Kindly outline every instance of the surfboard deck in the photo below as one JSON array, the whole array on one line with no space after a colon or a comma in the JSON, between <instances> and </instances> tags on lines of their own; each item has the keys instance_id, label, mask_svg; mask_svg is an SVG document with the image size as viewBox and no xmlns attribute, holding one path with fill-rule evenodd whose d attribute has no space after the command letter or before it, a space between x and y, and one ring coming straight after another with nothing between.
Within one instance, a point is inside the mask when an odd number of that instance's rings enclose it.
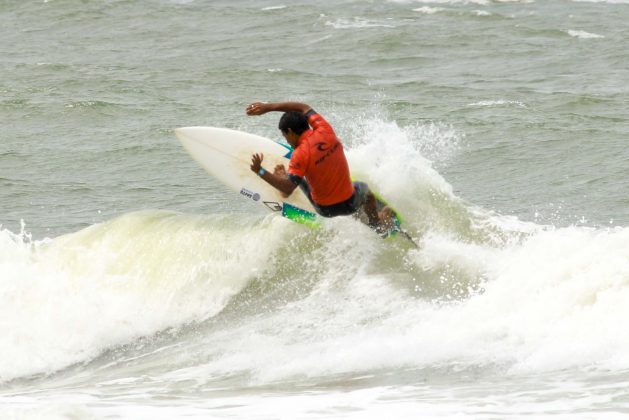
<instances>
[{"instance_id":1,"label":"surfboard deck","mask_svg":"<svg viewBox=\"0 0 629 420\"><path fill-rule=\"evenodd\" d=\"M312 227L319 226L321 219L304 193L298 188L288 197L284 197L281 193L250 170L251 156L256 153L264 154L263 167L268 171L273 171L276 165L281 164L287 167L292 151L290 147L267 138L235 130L224 128L195 126L197 127L184 127L175 129L175 134L189 155L201 165L206 172L229 188L243 197L267 209L293 221ZM391 237L402 231L402 219L397 211L393 210L395 219L390 230L379 234L385 237ZM379 210L388 205L387 201L376 195Z\"/></svg>"}]
</instances>

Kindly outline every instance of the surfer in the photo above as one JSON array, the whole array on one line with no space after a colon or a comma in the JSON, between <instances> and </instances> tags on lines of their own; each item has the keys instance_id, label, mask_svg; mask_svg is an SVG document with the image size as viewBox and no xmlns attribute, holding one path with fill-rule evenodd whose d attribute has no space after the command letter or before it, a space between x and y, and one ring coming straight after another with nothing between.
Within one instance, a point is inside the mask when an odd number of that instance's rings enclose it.
<instances>
[{"instance_id":1,"label":"surfer","mask_svg":"<svg viewBox=\"0 0 629 420\"><path fill-rule=\"evenodd\" d=\"M274 111L284 113L280 119L278 128L290 146L294 148L287 172L284 165L277 165L272 173L262 168L263 154L253 154L250 169L287 197L299 186L302 189L318 213L325 217L331 217L355 214L362 208L367 216L369 226L381 234L388 232L393 226L395 213L387 206L378 212L376 198L365 182L351 182L348 163L341 144L330 124L307 104L295 102L267 103L256 102L247 106L246 114L250 116L260 115Z\"/></svg>"}]
</instances>

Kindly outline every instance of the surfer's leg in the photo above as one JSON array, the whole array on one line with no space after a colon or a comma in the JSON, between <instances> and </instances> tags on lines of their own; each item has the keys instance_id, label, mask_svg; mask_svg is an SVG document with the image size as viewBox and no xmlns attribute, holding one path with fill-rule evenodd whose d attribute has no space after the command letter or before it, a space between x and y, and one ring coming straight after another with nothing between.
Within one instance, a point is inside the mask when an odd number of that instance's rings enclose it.
<instances>
[{"instance_id":1,"label":"surfer's leg","mask_svg":"<svg viewBox=\"0 0 629 420\"><path fill-rule=\"evenodd\" d=\"M393 213L387 207L383 208L379 213L378 208L377 199L365 182L354 182L355 196L354 206L356 210L362 209L367 217L367 223L370 228L379 231L382 224L383 217L387 217L388 213Z\"/></svg>"},{"instance_id":2,"label":"surfer's leg","mask_svg":"<svg viewBox=\"0 0 629 420\"><path fill-rule=\"evenodd\" d=\"M379 233L389 232L393 228L395 221L395 213L390 207L386 206L382 207L378 212L378 204L376 196L371 191L368 185L363 182L354 182L354 185L356 193L356 208L358 209L362 208L368 220L367 221L368 226Z\"/></svg>"},{"instance_id":3,"label":"surfer's leg","mask_svg":"<svg viewBox=\"0 0 629 420\"><path fill-rule=\"evenodd\" d=\"M389 206L385 206L378 214L379 221L381 229L382 228L387 232L394 228L395 224L395 212Z\"/></svg>"},{"instance_id":4,"label":"surfer's leg","mask_svg":"<svg viewBox=\"0 0 629 420\"><path fill-rule=\"evenodd\" d=\"M368 226L380 234L384 234L392 230L395 224L395 212L388 206L384 206L379 212L378 209L377 200L375 196L372 192L369 192L367 198L364 208L369 220Z\"/></svg>"},{"instance_id":5,"label":"surfer's leg","mask_svg":"<svg viewBox=\"0 0 629 420\"><path fill-rule=\"evenodd\" d=\"M372 192L368 191L366 195L366 199L363 208L368 218L368 224L372 229L376 229L380 223L380 219L379 214L377 209L377 205L376 198Z\"/></svg>"}]
</instances>

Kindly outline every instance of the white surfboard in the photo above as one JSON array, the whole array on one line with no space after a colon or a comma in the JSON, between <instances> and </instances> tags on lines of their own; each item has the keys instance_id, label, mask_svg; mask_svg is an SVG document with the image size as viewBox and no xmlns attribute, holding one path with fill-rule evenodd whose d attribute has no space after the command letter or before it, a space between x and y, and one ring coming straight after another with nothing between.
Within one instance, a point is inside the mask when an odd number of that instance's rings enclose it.
<instances>
[{"instance_id":1,"label":"white surfboard","mask_svg":"<svg viewBox=\"0 0 629 420\"><path fill-rule=\"evenodd\" d=\"M292 220L309 225L317 225L315 210L303 192L298 188L288 197L283 197L280 192L262 179L250 169L252 155L256 153L262 153L264 157L262 165L267 171L273 171L276 165L283 164L287 169L292 149L288 146L284 145L263 137L239 131L224 128L208 127L186 127L175 129L175 134L189 154L212 176L239 194L244 198Z\"/></svg>"}]
</instances>

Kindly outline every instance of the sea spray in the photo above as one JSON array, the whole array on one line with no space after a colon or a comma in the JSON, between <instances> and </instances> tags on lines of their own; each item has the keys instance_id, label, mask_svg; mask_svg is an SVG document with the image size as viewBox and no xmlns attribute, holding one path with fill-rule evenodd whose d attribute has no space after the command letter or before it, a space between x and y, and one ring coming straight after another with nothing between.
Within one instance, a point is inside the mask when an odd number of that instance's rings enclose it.
<instances>
[{"instance_id":1,"label":"sea spray","mask_svg":"<svg viewBox=\"0 0 629 420\"><path fill-rule=\"evenodd\" d=\"M313 259L312 271L295 274L303 279L313 275L318 283L301 295L274 307L271 312L259 306L258 314L219 328L208 328L195 346L193 367L166 375L171 380L194 379L203 383L215 377L240 377L251 385L365 374L369 372L441 369L459 371L505 372L511 375L525 375L569 369L629 369L629 341L624 333L625 302L629 297L629 230L597 231L583 228L541 230L521 242L501 247L450 243L450 261L445 261L443 240L436 237L427 238L421 251L409 250L408 260L413 261L413 253L431 270L459 265L458 284L442 282L431 289L418 270L412 278L408 266L387 267L377 264L378 256L388 245L369 241L349 247L344 237L332 237L309 257ZM457 295L457 290L468 287L467 293Z\"/></svg>"},{"instance_id":2,"label":"sea spray","mask_svg":"<svg viewBox=\"0 0 629 420\"><path fill-rule=\"evenodd\" d=\"M5 230L0 232L2 255L0 266L0 305L3 339L0 344L0 359L13 361L1 365L0 378L6 380L21 376L54 371L73 363L87 361L109 348L167 328L205 319L214 315L264 267L270 253L281 236L281 230L273 228L273 221L247 223L246 230L242 219L225 216L188 216L165 212L145 211L131 214L51 240L30 242L24 235L15 235Z\"/></svg>"}]
</instances>

